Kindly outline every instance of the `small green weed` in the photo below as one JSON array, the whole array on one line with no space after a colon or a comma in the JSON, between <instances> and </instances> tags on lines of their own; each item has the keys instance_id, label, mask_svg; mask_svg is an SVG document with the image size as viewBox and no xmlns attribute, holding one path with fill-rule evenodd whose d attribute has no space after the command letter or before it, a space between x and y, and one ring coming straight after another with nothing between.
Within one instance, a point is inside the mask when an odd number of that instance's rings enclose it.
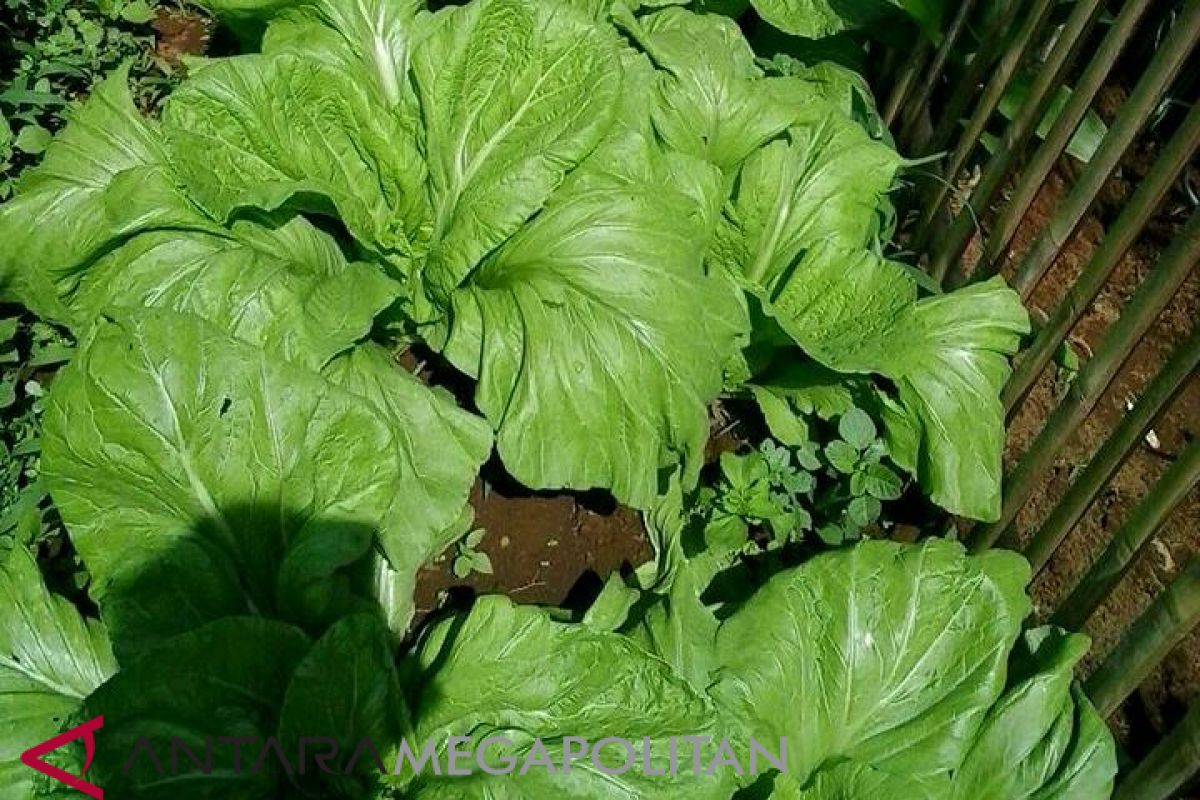
<instances>
[{"instance_id":1,"label":"small green weed","mask_svg":"<svg viewBox=\"0 0 1200 800\"><path fill-rule=\"evenodd\" d=\"M155 55L154 33L150 25L155 18L157 5L145 0L0 0L4 12L0 26L0 125L0 200L6 199L14 190L17 174L40 158L55 131L62 127L68 107L87 95L94 83L122 62L131 61L135 97L145 110L153 110L174 81L174 70Z\"/></svg>"},{"instance_id":2,"label":"small green weed","mask_svg":"<svg viewBox=\"0 0 1200 800\"><path fill-rule=\"evenodd\" d=\"M809 437L798 445L784 446L769 438L756 449L744 454L726 453L721 458L721 478L716 486L701 490L699 509L706 518L706 535L710 544L724 549L743 547L753 528L762 528L768 535L765 545L770 551L812 535L830 547L861 538L865 530L879 522L884 502L900 498L906 480L886 461L887 449L868 413L853 407L837 421L836 436L814 439Z\"/></svg>"}]
</instances>

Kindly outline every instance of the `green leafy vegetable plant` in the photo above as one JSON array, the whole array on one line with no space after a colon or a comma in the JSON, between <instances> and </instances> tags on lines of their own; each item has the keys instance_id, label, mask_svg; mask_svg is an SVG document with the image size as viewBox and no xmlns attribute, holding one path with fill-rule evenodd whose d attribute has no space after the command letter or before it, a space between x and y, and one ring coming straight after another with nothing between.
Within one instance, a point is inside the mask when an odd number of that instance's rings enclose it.
<instances>
[{"instance_id":1,"label":"green leafy vegetable plant","mask_svg":"<svg viewBox=\"0 0 1200 800\"><path fill-rule=\"evenodd\" d=\"M318 637L286 622L242 615L217 619L164 641L132 660L114 660L103 629L45 590L32 557L14 548L0 573L0 595L22 603L28 614L3 618L0 645L21 660L0 659L0 677L31 689L14 694L7 710L54 733L53 719L106 717L90 776L111 792L139 800L175 797L185 782L189 798L307 795L347 799L544 797L570 790L578 797L728 798L753 783L758 796L815 800L896 796L953 800L1046 797L1088 799L1109 796L1116 765L1112 737L1072 680L1072 668L1087 648L1087 639L1048 627L1022 632L1029 568L1015 555L996 552L969 558L958 544L933 539L921 546L872 541L814 558L728 603L701 600L712 574L726 563L722 550L704 550L682 561L673 579L646 592L611 582L604 595L631 593L638 599L601 623L558 623L543 609L518 606L503 598L482 598L472 610L437 622L397 667L392 640L379 613L356 612L339 617ZM499 731L508 742L488 750L491 769L526 763L537 746L557 768L575 736L592 740L615 736L648 745L651 775L639 767L617 775L601 773L590 759L576 760L569 772L537 766L500 774L446 775L449 736L476 744ZM709 771L722 738L736 743L743 765L750 736L776 750L786 736L784 769L768 768L756 776L726 765ZM172 738L197 749L233 731L246 742L241 770L227 768L233 753L227 742L212 751L225 769L207 772L181 758L163 780ZM14 762L25 738L10 727L0 739L0 781L10 797L33 797L32 773ZM318 733L336 742L335 769L297 769L298 741ZM441 771L400 761L402 741L418 754L427 744ZM665 769L672 736L685 766L699 758L701 771ZM369 755L350 760L364 739L370 739L384 769Z\"/></svg>"},{"instance_id":2,"label":"green leafy vegetable plant","mask_svg":"<svg viewBox=\"0 0 1200 800\"><path fill-rule=\"evenodd\" d=\"M94 768L114 797L178 797L178 787L146 771L113 769L141 736L242 734L293 742L316 727L345 746L368 734L387 747L453 732L513 731L518 752L539 735L560 749L565 731L665 736L729 730L766 739L792 729L802 742L773 788L779 798L913 793L968 798L979 780L1017 780L1013 796L1110 782L1111 745L1069 680L1082 641L1053 631L1028 638L1035 678L1051 685L1017 752L1002 745L1015 693L1042 691L1007 679L1027 608L1024 564L1009 555L968 558L957 545L860 543L781 574L760 590L719 607L700 597L739 551L725 536L684 547L686 513L671 498L697 486L709 432L709 405L724 392L753 393L781 444L727 462L722 514L766 523L783 540L829 514L849 539L897 491L898 467L948 510L988 520L998 514L1003 412L997 396L1027 319L1018 299L998 279L949 294L927 295L911 270L880 255L893 218L887 196L905 162L872 126L860 91L821 72L765 69L733 21L719 15L603 3L478 0L433 11L409 0L217 0L211 4L250 51L197 64L155 117L144 115L123 67L94 88L0 211L0 286L39 316L68 329L80 345L45 396L40 471L85 566L102 627L66 612L28 568L4 584L63 612L28 621L4 614L10 640L69 642L7 672L49 676L87 634L92 669L55 701L108 722ZM530 489L604 489L650 516L659 559L635 587L612 581L596 623L556 623L548 613L491 598L430 628L398 670L394 657L413 616L416 571L471 530L468 492L494 447L507 472ZM679 797L684 783L579 773L451 782L432 775L379 776L367 759L339 774L293 774L273 761L253 772L191 776L189 797L591 797ZM400 368L394 353L418 339L473 383L470 404ZM746 782L728 771L686 783L687 796L728 798ZM839 430L826 444L798 440L806 407ZM482 565L470 537L456 553ZM17 694L13 713L42 714ZM10 559L29 558L25 542L12 541ZM1036 769L1011 768L1037 748ZM840 489L821 507L821 480ZM754 649L765 630L777 651ZM3 740L7 766L19 744Z\"/></svg>"},{"instance_id":3,"label":"green leafy vegetable plant","mask_svg":"<svg viewBox=\"0 0 1200 800\"><path fill-rule=\"evenodd\" d=\"M958 513L989 519L997 513L1002 413L996 396L1027 320L1016 297L997 280L941 297L922 297L909 271L876 255L890 188L903 160L859 125L839 89L809 75L766 76L733 22L676 8L640 15L564 5L553 11L515 0L490 0L430 13L412 3L369 9L316 1L285 8L240 3L225 9L233 20L267 19L260 53L210 61L181 85L157 122L138 115L118 73L75 117L16 199L0 209L0 230L11 244L0 258L0 274L25 304L84 337L109 309L160 306L199 317L256 346L316 369L349 344L320 313L334 311L362 337L385 306L476 383L475 398L508 471L531 488L609 488L620 501L645 509L661 489L660 473L679 464L694 484L707 434L707 404L752 369L739 348L767 326L778 329L775 362L812 358L836 375L876 374L890 453L940 504ZM337 216L348 235L334 240L307 220ZM338 282L361 287L353 317ZM256 285L245 278L274 264L271 282ZM181 269L200 280L201 291L176 279ZM299 314L295 324L281 325L283 307ZM513 117L482 112L502 106L521 112Z\"/></svg>"}]
</instances>

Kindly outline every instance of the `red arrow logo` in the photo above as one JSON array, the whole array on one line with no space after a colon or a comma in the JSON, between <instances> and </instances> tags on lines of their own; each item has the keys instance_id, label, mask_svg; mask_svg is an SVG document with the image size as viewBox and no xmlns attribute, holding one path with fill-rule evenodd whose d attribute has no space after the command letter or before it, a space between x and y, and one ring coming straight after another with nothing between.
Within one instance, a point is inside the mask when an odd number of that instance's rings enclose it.
<instances>
[{"instance_id":1,"label":"red arrow logo","mask_svg":"<svg viewBox=\"0 0 1200 800\"><path fill-rule=\"evenodd\" d=\"M85 739L86 757L82 772L86 774L92 763L96 749L95 732L104 726L104 718L101 716L65 732L22 753L20 759L23 764L97 800L103 800L104 794L101 788L85 781L82 777L73 775L42 760L43 756L60 748L69 743L81 738Z\"/></svg>"}]
</instances>

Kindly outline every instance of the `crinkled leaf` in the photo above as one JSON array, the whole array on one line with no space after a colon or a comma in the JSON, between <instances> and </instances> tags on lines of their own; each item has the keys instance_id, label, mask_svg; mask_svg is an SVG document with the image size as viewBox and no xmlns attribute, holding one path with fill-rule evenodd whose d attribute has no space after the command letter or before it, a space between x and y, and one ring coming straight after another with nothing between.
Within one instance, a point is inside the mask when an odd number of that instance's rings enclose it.
<instances>
[{"instance_id":1,"label":"crinkled leaf","mask_svg":"<svg viewBox=\"0 0 1200 800\"><path fill-rule=\"evenodd\" d=\"M931 38L940 38L942 21L945 8L943 0L751 0L752 5L765 20L784 31L796 35L811 38L819 38L850 30L865 28L884 21L893 9L902 9L917 21Z\"/></svg>"},{"instance_id":2,"label":"crinkled leaf","mask_svg":"<svg viewBox=\"0 0 1200 800\"><path fill-rule=\"evenodd\" d=\"M128 70L125 66L97 84L85 104L71 112L68 124L50 145L40 166L23 174L13 200L0 205L0 289L44 317L65 321L69 316L58 296L72 286L75 274L121 239L146 228L179 224L194 224L200 216L178 191L167 171L167 161L155 123L140 116L127 88Z\"/></svg>"},{"instance_id":3,"label":"crinkled leaf","mask_svg":"<svg viewBox=\"0 0 1200 800\"><path fill-rule=\"evenodd\" d=\"M388 541L402 487L428 468L397 439L419 435L445 441L433 431L405 431L366 399L309 370L282 361L259 348L235 340L195 316L144 309L132 320L100 324L73 364L53 384L46 423L44 467L55 500L94 579L94 591L119 647L129 653L161 637L191 629L220 616L254 613L294 618L298 609L276 607L277 572L289 548L312 529L366 528ZM462 503L449 492L430 497L430 515L454 519ZM406 528L418 543L435 534L409 519Z\"/></svg>"},{"instance_id":4,"label":"crinkled leaf","mask_svg":"<svg viewBox=\"0 0 1200 800\"><path fill-rule=\"evenodd\" d=\"M379 749L389 748L405 732L406 710L397 675L390 636L386 627L373 615L362 614L344 618L329 629L298 665L287 688L280 713L279 738L286 754L298 754L303 739L318 736L336 741L339 759L332 775L307 763L306 773L295 780L310 792L329 791L335 796L358 800L379 784L381 778L371 757L360 758L352 775L344 773L351 757L363 739L368 739ZM307 753L321 752L320 747L309 743Z\"/></svg>"},{"instance_id":5,"label":"crinkled leaf","mask_svg":"<svg viewBox=\"0 0 1200 800\"><path fill-rule=\"evenodd\" d=\"M114 673L116 666L104 626L93 620L84 619L67 599L48 592L34 558L24 546L15 546L4 555L0 570L0 752L0 794L9 799L31 797L35 773L19 762L20 753L58 733L88 695Z\"/></svg>"},{"instance_id":6,"label":"crinkled leaf","mask_svg":"<svg viewBox=\"0 0 1200 800\"><path fill-rule=\"evenodd\" d=\"M777 53L767 64L768 69L781 75L802 78L821 97L839 109L843 114L857 122L872 138L889 140L891 135L881 118L869 83L861 72L835 60L821 60L813 57L802 61L784 53ZM850 54L857 55L862 48L855 48Z\"/></svg>"},{"instance_id":7,"label":"crinkled leaf","mask_svg":"<svg viewBox=\"0 0 1200 800\"><path fill-rule=\"evenodd\" d=\"M287 203L319 213L336 213L360 242L382 253L412 251L411 237L426 209L421 195L416 138L401 116L378 105L365 87L369 76L345 72L322 60L288 51L270 55L253 54L213 61L196 72L171 96L163 115L163 126L175 169L184 178L189 196L222 222L246 207L273 210Z\"/></svg>"},{"instance_id":8,"label":"crinkled leaf","mask_svg":"<svg viewBox=\"0 0 1200 800\"><path fill-rule=\"evenodd\" d=\"M721 370L744 323L742 307L726 282L706 275L700 260L708 235L709 209L661 179L674 165L652 145L635 137L587 163L550 202L545 210L478 270L455 298L447 353L462 369L480 376L475 400L497 430L497 447L510 473L531 487L610 488L619 501L645 509L659 492L658 467L684 463L686 482L695 482L708 432L707 405L721 389ZM705 164L684 160L694 184L715 192L718 177ZM704 309L704 324L697 325L697 309Z\"/></svg>"},{"instance_id":9,"label":"crinkled leaf","mask_svg":"<svg viewBox=\"0 0 1200 800\"><path fill-rule=\"evenodd\" d=\"M389 109L401 109L401 113L411 113L415 98L408 80L408 72L413 48L425 30L424 2L420 0L309 0L293 4L279 13L275 9L264 37L263 51L269 53L294 52L337 64L347 74L369 77L379 106Z\"/></svg>"},{"instance_id":10,"label":"crinkled leaf","mask_svg":"<svg viewBox=\"0 0 1200 800\"><path fill-rule=\"evenodd\" d=\"M760 16L772 25L788 33L809 38L819 38L840 32L852 26L851 21L837 11L829 0L751 0L752 4ZM860 4L874 4L880 0L860 0Z\"/></svg>"},{"instance_id":11,"label":"crinkled leaf","mask_svg":"<svg viewBox=\"0 0 1200 800\"><path fill-rule=\"evenodd\" d=\"M863 395L869 387L864 379L835 372L811 360L789 351L787 357L753 378L754 383L750 387L775 435L776 420L782 426L789 424L780 420L785 408L766 399L767 395L785 406L789 414L815 415L824 420L830 420L845 413L854 406L858 395ZM768 413L767 404L774 406Z\"/></svg>"},{"instance_id":12,"label":"crinkled leaf","mask_svg":"<svg viewBox=\"0 0 1200 800\"><path fill-rule=\"evenodd\" d=\"M309 649L309 640L299 630L276 621L239 617L218 620L197 630L170 639L132 663L124 663L121 671L87 700L85 710L88 717L105 716L105 727L97 739L97 754L89 777L114 796L153 800L227 800L232 797L260 800L279 797L289 783L281 764L272 751L258 764L266 740L276 735L279 714L290 677ZM205 775L182 751L176 753L179 769L171 775L171 740L176 737L203 761L206 737L212 738L214 771ZM240 745L239 769L234 772L235 745L220 738L253 738L253 742ZM137 743L144 738L154 753ZM286 756L294 763L295 753Z\"/></svg>"},{"instance_id":13,"label":"crinkled leaf","mask_svg":"<svg viewBox=\"0 0 1200 800\"><path fill-rule=\"evenodd\" d=\"M866 542L850 550L819 556L801 567L773 578L719 629L716 646L723 668L713 691L719 702L763 742L788 735L790 774L802 783L816 770L850 759L914 779L932 778L957 767L989 707L1003 689L1006 658L1030 606L1023 592L1030 570L1020 557L998 551L967 559L960 545L935 539L917 548L889 542Z\"/></svg>"},{"instance_id":14,"label":"crinkled leaf","mask_svg":"<svg viewBox=\"0 0 1200 800\"><path fill-rule=\"evenodd\" d=\"M476 742L491 734L507 736L515 743L510 752L523 759L534 737L541 737L555 764L561 764L565 736L624 737L640 744L644 736L652 739L652 767L666 771L667 736L713 735L715 719L712 705L661 661L624 636L581 625L555 623L540 609L518 606L501 597L482 598L466 618L439 623L422 644L417 657L422 674L414 742L437 741L443 750L448 735L472 736ZM687 767L674 776L649 777L634 769L617 776L602 775L587 758L573 762L569 775L547 773L545 768L534 767L525 775L488 776L477 771L474 777L439 779L428 771L407 786L405 797L506 798L584 797L729 798L731 769L712 777L690 775L691 757L687 743L679 743L679 759ZM620 764L620 748L605 751L608 763ZM712 755L709 751L700 762L706 766Z\"/></svg>"},{"instance_id":15,"label":"crinkled leaf","mask_svg":"<svg viewBox=\"0 0 1200 800\"><path fill-rule=\"evenodd\" d=\"M278 353L285 359L316 369L369 332L375 315L389 305L398 293L398 286L373 265L346 262L335 241L298 216L275 229L247 221L236 222L229 231L208 233L169 231L142 234L98 261L85 274L68 301L75 318L89 324L112 306L163 307L198 315L240 339Z\"/></svg>"},{"instance_id":16,"label":"crinkled leaf","mask_svg":"<svg viewBox=\"0 0 1200 800\"><path fill-rule=\"evenodd\" d=\"M624 21L659 66L658 97L653 117L656 130L673 149L705 159L727 171L733 170L752 152L793 123L806 106L819 100L805 81L789 78L765 78L757 67L750 46L733 20L717 15L703 15L679 8L669 8L637 21Z\"/></svg>"},{"instance_id":17,"label":"crinkled leaf","mask_svg":"<svg viewBox=\"0 0 1200 800\"><path fill-rule=\"evenodd\" d=\"M567 172L596 146L612 121L620 84L620 67L615 34L570 5L529 0L480 0L440 11L436 29L418 45L413 57L413 71L422 107L433 214L431 248L425 278L438 302L442 302L485 257L539 210Z\"/></svg>"},{"instance_id":18,"label":"crinkled leaf","mask_svg":"<svg viewBox=\"0 0 1200 800\"><path fill-rule=\"evenodd\" d=\"M776 140L755 152L745 163L724 224L720 229L713 258L733 274L741 276L750 285L771 291L790 280L789 271L803 253L821 242L831 242L851 250L864 247L879 227L878 210L902 161L889 146L872 139L848 119L820 104L803 123L789 129L786 140Z\"/></svg>"}]
</instances>

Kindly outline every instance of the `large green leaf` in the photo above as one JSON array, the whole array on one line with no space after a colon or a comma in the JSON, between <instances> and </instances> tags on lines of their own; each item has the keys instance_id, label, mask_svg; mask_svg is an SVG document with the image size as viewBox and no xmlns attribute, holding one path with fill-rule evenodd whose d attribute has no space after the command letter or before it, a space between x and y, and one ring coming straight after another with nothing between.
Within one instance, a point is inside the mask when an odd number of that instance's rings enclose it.
<instances>
[{"instance_id":1,"label":"large green leaf","mask_svg":"<svg viewBox=\"0 0 1200 800\"><path fill-rule=\"evenodd\" d=\"M863 248L878 230L881 200L891 188L902 159L888 146L871 138L849 119L821 103L803 123L788 130L787 139L774 141L754 153L745 163L712 257L733 273L743 275L751 285L771 290L788 276L789 269L804 252L825 240L850 250Z\"/></svg>"},{"instance_id":2,"label":"large green leaf","mask_svg":"<svg viewBox=\"0 0 1200 800\"><path fill-rule=\"evenodd\" d=\"M382 107L407 113L412 111L410 103L415 97L407 79L412 50L424 29L424 3L419 0L311 0L293 5L271 20L262 48L269 53L293 51L338 64L348 74L371 76L377 101Z\"/></svg>"},{"instance_id":3,"label":"large green leaf","mask_svg":"<svg viewBox=\"0 0 1200 800\"><path fill-rule=\"evenodd\" d=\"M138 114L127 87L128 71L126 66L97 84L86 102L71 113L67 127L51 143L40 166L23 174L15 198L0 207L0 294L13 297L44 317L65 321L69 316L58 296L72 285L76 274L123 237L151 227L194 224L203 217L178 192L168 172L156 125Z\"/></svg>"},{"instance_id":4,"label":"large green leaf","mask_svg":"<svg viewBox=\"0 0 1200 800\"><path fill-rule=\"evenodd\" d=\"M764 20L787 33L810 38L819 38L837 33L855 26L853 22L834 8L829 0L751 0L753 7ZM881 0L860 0L859 5L882 5Z\"/></svg>"},{"instance_id":5,"label":"large green leaf","mask_svg":"<svg viewBox=\"0 0 1200 800\"><path fill-rule=\"evenodd\" d=\"M442 300L492 251L540 209L567 171L591 151L610 127L621 81L616 34L568 4L515 0L482 0L441 11L437 30L419 44L413 57L413 69L422 107L433 209L432 243L426 278L437 299Z\"/></svg>"},{"instance_id":6,"label":"large green leaf","mask_svg":"<svg viewBox=\"0 0 1200 800\"><path fill-rule=\"evenodd\" d=\"M788 33L811 38L820 38L845 31L869 27L887 19L891 11L898 8L909 14L932 39L940 38L945 6L943 0L750 0L756 11L771 24Z\"/></svg>"},{"instance_id":7,"label":"large green leaf","mask_svg":"<svg viewBox=\"0 0 1200 800\"><path fill-rule=\"evenodd\" d=\"M999 513L1005 416L998 395L1011 371L1006 357L1017 350L1021 336L1028 331L1028 317L1015 294L998 278L953 293L917 300L917 285L904 269L865 251L855 254L821 243L799 261L769 299L780 324L807 353L828 367L841 372L883 374L897 383L899 419L889 425L889 442L899 462L916 473L921 484L936 502L951 511L981 519L995 518Z\"/></svg>"},{"instance_id":8,"label":"large green leaf","mask_svg":"<svg viewBox=\"0 0 1200 800\"><path fill-rule=\"evenodd\" d=\"M659 73L657 102L653 118L656 129L669 146L678 151L702 158L728 171L737 167L750 153L792 124L807 106L819 101L818 95L802 80L790 78L765 78L755 63L753 52L734 21L720 16L699 14L680 8L669 8L636 21L629 15L624 21L663 72Z\"/></svg>"},{"instance_id":9,"label":"large green leaf","mask_svg":"<svg viewBox=\"0 0 1200 800\"><path fill-rule=\"evenodd\" d=\"M18 762L21 753L58 733L87 697L115 671L115 664L105 629L97 621L84 619L69 601L48 592L33 556L21 545L6 554L0 568L0 795L17 800L32 796L35 773Z\"/></svg>"},{"instance_id":10,"label":"large green leaf","mask_svg":"<svg viewBox=\"0 0 1200 800\"><path fill-rule=\"evenodd\" d=\"M821 113L814 121L790 129L788 141L774 141L747 159L711 257L761 298L767 311L808 355L839 373L880 373L899 386L888 436L898 462L916 473L925 492L946 509L982 520L999 515L1003 414L998 395L1009 373L1007 357L1015 352L1029 322L1020 301L998 278L961 291L918 300L918 284L910 271L865 249L880 224L879 208L900 162L895 153L840 114Z\"/></svg>"},{"instance_id":11,"label":"large green leaf","mask_svg":"<svg viewBox=\"0 0 1200 800\"><path fill-rule=\"evenodd\" d=\"M732 771L727 768L712 776L691 774L692 758L689 744L678 742L678 775L646 776L638 766L620 775L603 775L588 757L573 761L568 775L559 770L568 736L589 738L593 744L605 737L621 737L641 745L645 737L651 739L651 768L667 771L669 736L719 736L711 703L672 672L669 666L622 635L552 621L544 611L496 597L482 599L465 619L444 621L433 629L416 656L423 678L414 706L416 718L415 742L438 741L443 755L447 735L471 736L476 743L491 735L506 736L514 746L494 749L493 756L504 752L517 758L518 768L509 775L493 777L478 772L472 779L452 778L441 780L427 772L412 781L403 796L414 798L539 798L568 796L582 798L729 798ZM540 738L556 767L555 774L534 765L526 775L517 775L535 738ZM621 748L604 751L605 763L616 766L623 761ZM703 748L702 769L710 763L712 748Z\"/></svg>"},{"instance_id":12,"label":"large green leaf","mask_svg":"<svg viewBox=\"0 0 1200 800\"><path fill-rule=\"evenodd\" d=\"M870 83L860 72L836 60L824 60L816 54L802 60L785 53L777 53L767 64L768 72L801 79L820 97L839 109L844 115L858 123L873 138L891 142L891 135L876 106ZM847 59L857 54L861 51L852 46ZM833 55L820 54L832 59Z\"/></svg>"},{"instance_id":13,"label":"large green leaf","mask_svg":"<svg viewBox=\"0 0 1200 800\"><path fill-rule=\"evenodd\" d=\"M163 113L163 128L172 156L172 165L185 182L188 194L212 216L223 222L247 207L271 210L287 204L319 213L337 213L359 241L383 254L411 255L413 231L426 212L414 132L402 117L375 103L375 94L366 90L371 77L361 72L348 73L318 57L287 51L269 55L253 54L214 61L197 70L171 97Z\"/></svg>"},{"instance_id":14,"label":"large green leaf","mask_svg":"<svg viewBox=\"0 0 1200 800\"><path fill-rule=\"evenodd\" d=\"M999 551L968 560L955 542L936 541L917 547L877 541L814 559L799 569L778 575L757 592L718 630L716 648L723 667L713 691L719 702L762 741L788 736L790 775L803 784L816 771L849 760L915 780L933 780L957 767L988 709L1004 688L1006 659L1030 606L1023 593L1029 568L1019 557Z\"/></svg>"},{"instance_id":15,"label":"large green leaf","mask_svg":"<svg viewBox=\"0 0 1200 800\"><path fill-rule=\"evenodd\" d=\"M455 296L447 353L459 367L479 377L475 400L498 431L497 444L507 469L529 487L610 488L620 501L645 509L659 492L658 469L683 461L687 481L695 481L708 433L707 405L721 389L721 370L745 321L738 299L724 280L706 275L700 261L708 239L720 177L711 167L684 157L667 158L653 144L633 135L605 146L551 200L544 211L487 261ZM670 175L688 176L691 195L673 189Z\"/></svg>"},{"instance_id":16,"label":"large green leaf","mask_svg":"<svg viewBox=\"0 0 1200 800\"><path fill-rule=\"evenodd\" d=\"M319 736L336 742L340 769L330 774L307 763L304 772L295 780L309 793L332 792L334 796L360 800L380 781L377 767L369 756L360 760L353 774L344 772L357 747L367 738L378 748L388 748L404 734L405 710L388 631L375 616L363 614L344 618L333 626L298 665L285 694L280 717L280 741L286 753L299 753L304 739Z\"/></svg>"},{"instance_id":17,"label":"large green leaf","mask_svg":"<svg viewBox=\"0 0 1200 800\"><path fill-rule=\"evenodd\" d=\"M993 798L1009 800L1086 800L1111 796L1116 762L1114 743L1104 723L1078 687L1072 685L1074 667L1088 650L1089 642L1084 636L1070 635L1058 629L1042 628L1026 633L1024 663L1017 663L1017 680L990 711L961 768L954 777L954 800Z\"/></svg>"},{"instance_id":18,"label":"large green leaf","mask_svg":"<svg viewBox=\"0 0 1200 800\"><path fill-rule=\"evenodd\" d=\"M1073 679L1073 667L1087 648L1087 639L1044 628L1018 638L1030 604L1024 593L1030 569L1017 555L997 552L970 558L959 544L936 539L917 546L869 541L782 572L756 591L711 548L697 552L681 508L669 502L656 509L655 525L672 555L672 565L650 595L633 605L629 636L666 661L682 677L714 698L725 733L764 741L787 735L790 761L787 773L760 777L755 790L771 786L770 797L809 800L856 800L891 797L919 800L1005 800L1108 797L1116 767L1112 737Z\"/></svg>"},{"instance_id":19,"label":"large green leaf","mask_svg":"<svg viewBox=\"0 0 1200 800\"><path fill-rule=\"evenodd\" d=\"M398 366L382 347L366 344L333 361L324 372L331 381L369 401L392 430L391 456L404 467L406 479L404 491L397 492L383 521L379 539L392 569L387 577L388 611L393 627L402 632L413 614L411 599L418 566L447 549L463 532L459 520L478 469L492 451L492 433L486 421L462 410L445 390L429 388Z\"/></svg>"},{"instance_id":20,"label":"large green leaf","mask_svg":"<svg viewBox=\"0 0 1200 800\"><path fill-rule=\"evenodd\" d=\"M251 618L228 618L168 640L133 663L123 663L121 671L86 701L87 716L105 716L105 726L97 741L96 759L89 777L113 796L141 800L274 800L284 795L289 782L277 755L270 751L262 758L266 739L275 735L289 679L309 649L310 641L299 630L275 621ZM172 739L177 739L203 762L208 738L212 741L214 770L203 773L180 748L174 752L176 768L172 768ZM288 753L289 763L295 763L296 753Z\"/></svg>"},{"instance_id":21,"label":"large green leaf","mask_svg":"<svg viewBox=\"0 0 1200 800\"><path fill-rule=\"evenodd\" d=\"M100 324L73 364L54 382L46 424L45 469L53 496L94 579L94 591L119 647L131 650L222 616L251 613L297 618L299 609L277 594L277 572L292 547L315 536L349 536L368 545L376 531L384 542L407 536L415 547L396 568L415 571L425 545L458 516L475 468L469 460L456 463L463 471L456 482L420 499L432 506L415 520L400 520L396 504L413 501L400 490L428 471L429 464L407 444L425 435L439 443L455 435L439 427L408 432L369 399L337 386L329 379L233 338L197 318L172 312L145 309L131 319Z\"/></svg>"},{"instance_id":22,"label":"large green leaf","mask_svg":"<svg viewBox=\"0 0 1200 800\"><path fill-rule=\"evenodd\" d=\"M910 427L921 431L921 450L915 469L919 481L937 503L954 512L988 521L1000 516L1002 461L1005 436L1003 407L998 397L1011 372L1007 357L1016 352L1022 336L1030 331L1027 312L1002 279L996 278L955 292L923 299L911 307L894 333L899 347L887 348L875 370L895 379L899 387L899 400L909 421L895 432L889 427L889 445L898 452L897 440L909 436Z\"/></svg>"},{"instance_id":23,"label":"large green leaf","mask_svg":"<svg viewBox=\"0 0 1200 800\"><path fill-rule=\"evenodd\" d=\"M396 284L371 264L347 263L335 241L298 216L275 228L240 220L227 231L216 229L211 233L168 231L141 234L98 261L83 274L76 291L67 298L74 317L89 324L111 307L163 307L200 316L238 338L277 353L285 359L316 369L369 332L375 315L390 304L398 292Z\"/></svg>"}]
</instances>

